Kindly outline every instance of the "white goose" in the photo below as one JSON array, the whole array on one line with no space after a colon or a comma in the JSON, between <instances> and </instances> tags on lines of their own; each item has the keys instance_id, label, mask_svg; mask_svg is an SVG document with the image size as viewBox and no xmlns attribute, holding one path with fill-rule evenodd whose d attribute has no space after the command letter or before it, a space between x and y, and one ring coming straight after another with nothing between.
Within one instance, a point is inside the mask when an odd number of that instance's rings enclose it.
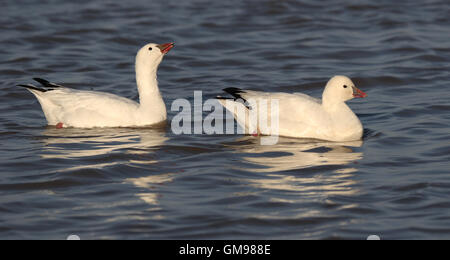
<instances>
[{"instance_id":1,"label":"white goose","mask_svg":"<svg viewBox=\"0 0 450 260\"><path fill-rule=\"evenodd\" d=\"M135 66L136 74L136 81L140 99L140 103L112 94L100 92L70 89L38 78L33 78L44 87L37 87L33 85L17 85L26 88L36 96L41 106L49 125L53 125L58 128L67 127L83 128L106 127L139 127L152 125L165 121L167 117L166 107L158 87L157 76L157 70L165 54L169 52L174 46L174 43L160 44L161 45L151 43L146 45L139 50L136 56Z\"/></svg>"},{"instance_id":2,"label":"white goose","mask_svg":"<svg viewBox=\"0 0 450 260\"><path fill-rule=\"evenodd\" d=\"M235 119L245 130L247 134L251 134L272 135L274 132L270 128L260 127L260 122L251 124L249 117L251 113L258 113L252 118L267 118L266 122L271 122L269 118L272 118L270 106L272 100L278 101L278 123L278 136L301 138L310 138L333 141L352 141L361 140L363 133L363 127L359 119L347 105L345 102L354 98L363 98L368 95L355 87L354 83L348 77L342 76L334 76L327 84L322 96L322 100L317 99L301 93L287 94L289 93L269 93L253 91L246 91L235 88L228 88L223 90L233 96L233 98L218 97L221 104L234 115ZM267 112L261 109L254 109L265 103L269 104ZM257 130L257 132L248 132L252 128ZM238 112L245 109L245 113Z\"/></svg>"}]
</instances>

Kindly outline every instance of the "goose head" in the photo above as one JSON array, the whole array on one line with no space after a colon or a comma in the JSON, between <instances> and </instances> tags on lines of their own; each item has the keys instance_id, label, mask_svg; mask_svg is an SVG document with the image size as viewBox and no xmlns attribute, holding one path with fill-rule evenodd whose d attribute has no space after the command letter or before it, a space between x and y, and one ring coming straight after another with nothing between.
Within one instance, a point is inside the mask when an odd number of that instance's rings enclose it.
<instances>
[{"instance_id":1,"label":"goose head","mask_svg":"<svg viewBox=\"0 0 450 260\"><path fill-rule=\"evenodd\" d=\"M355 86L351 79L345 76L335 76L329 80L327 84L323 93L323 97L322 98L324 103L336 103L345 102L354 98L363 98L368 95L362 91Z\"/></svg>"},{"instance_id":2,"label":"goose head","mask_svg":"<svg viewBox=\"0 0 450 260\"><path fill-rule=\"evenodd\" d=\"M156 71L164 56L166 54L174 47L174 43L158 44L153 43L149 43L141 48L138 52L136 56L136 67L145 68L151 71Z\"/></svg>"}]
</instances>

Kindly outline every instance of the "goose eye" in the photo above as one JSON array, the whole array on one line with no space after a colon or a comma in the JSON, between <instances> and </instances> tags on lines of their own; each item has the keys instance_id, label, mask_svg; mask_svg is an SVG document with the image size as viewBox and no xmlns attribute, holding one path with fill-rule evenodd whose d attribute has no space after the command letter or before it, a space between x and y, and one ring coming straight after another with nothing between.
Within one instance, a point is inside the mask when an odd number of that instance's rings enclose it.
<instances>
[{"instance_id":1,"label":"goose eye","mask_svg":"<svg viewBox=\"0 0 450 260\"><path fill-rule=\"evenodd\" d=\"M149 47L149 51L152 51L152 47Z\"/></svg>"},{"instance_id":2,"label":"goose eye","mask_svg":"<svg viewBox=\"0 0 450 260\"><path fill-rule=\"evenodd\" d=\"M348 86L346 85L344 85L343 88L348 88Z\"/></svg>"}]
</instances>

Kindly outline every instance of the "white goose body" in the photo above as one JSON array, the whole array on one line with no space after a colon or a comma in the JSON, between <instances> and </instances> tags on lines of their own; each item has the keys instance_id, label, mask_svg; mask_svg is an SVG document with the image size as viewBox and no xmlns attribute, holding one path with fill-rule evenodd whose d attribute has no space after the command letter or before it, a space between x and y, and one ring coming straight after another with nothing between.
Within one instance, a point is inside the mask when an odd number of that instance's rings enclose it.
<instances>
[{"instance_id":1,"label":"white goose body","mask_svg":"<svg viewBox=\"0 0 450 260\"><path fill-rule=\"evenodd\" d=\"M237 102L241 99L258 107L261 102L270 106L272 100L276 100L278 104L278 135L281 136L299 138L310 138L333 141L352 141L361 140L363 133L363 126L359 119L350 108L344 102L356 97L364 97L368 95L356 88L351 80L344 76L335 76L328 83L323 94L322 100L317 99L301 93L287 94L289 93L269 93L254 91L246 91L233 88L224 90L234 96L234 99L227 99L219 97L220 103L234 115L238 123L243 126L247 134L256 134L249 132L250 127L248 122L249 114L254 113L258 113L254 118L268 118L266 122L270 122L272 117L270 107L267 111L259 109L246 109L245 119L242 113L238 114L235 106L245 106L244 104ZM252 128L257 129L259 135L273 135L273 130L256 125ZM266 113L261 116L259 113Z\"/></svg>"},{"instance_id":2,"label":"white goose body","mask_svg":"<svg viewBox=\"0 0 450 260\"><path fill-rule=\"evenodd\" d=\"M139 127L153 125L165 121L167 117L166 107L158 87L157 76L157 69L164 56L174 45L172 43L163 45L152 44L148 44L139 50L136 57L136 80L138 88L140 101L139 103L129 99L112 94L102 92L78 90L67 88L38 78L34 78L44 87L40 88L32 85L18 85L26 88L35 95L41 105L43 111L49 125L55 125L59 127L93 128L96 127Z\"/></svg>"}]
</instances>

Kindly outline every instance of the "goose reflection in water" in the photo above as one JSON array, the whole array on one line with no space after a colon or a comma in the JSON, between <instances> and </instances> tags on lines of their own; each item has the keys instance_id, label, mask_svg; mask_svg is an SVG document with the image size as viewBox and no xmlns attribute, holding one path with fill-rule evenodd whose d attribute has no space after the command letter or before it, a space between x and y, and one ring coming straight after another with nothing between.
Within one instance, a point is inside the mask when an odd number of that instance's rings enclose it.
<instances>
[{"instance_id":1,"label":"goose reflection in water","mask_svg":"<svg viewBox=\"0 0 450 260\"><path fill-rule=\"evenodd\" d=\"M339 143L305 139L300 139L280 138L278 145L266 146L257 144L257 140L250 137L245 137L236 143L229 145L238 153L242 154L242 159L246 164L245 170L257 173L266 173L247 180L250 185L261 189L270 190L297 191L303 195L322 196L327 196L336 194L345 195L353 194L357 191L353 188L355 181L351 178L353 173L357 171L355 163L363 158L363 153L354 151L361 147L363 142L359 141Z\"/></svg>"},{"instance_id":2,"label":"goose reflection in water","mask_svg":"<svg viewBox=\"0 0 450 260\"><path fill-rule=\"evenodd\" d=\"M103 128L81 129L72 128L62 129L56 129L52 127L48 127L43 133L42 140L44 144L42 157L46 159L85 159L91 157L99 156L116 152L128 154L144 154L164 144L168 139L165 135L164 129L158 128Z\"/></svg>"},{"instance_id":3,"label":"goose reflection in water","mask_svg":"<svg viewBox=\"0 0 450 260\"><path fill-rule=\"evenodd\" d=\"M58 170L57 173L69 173L74 171L94 169L107 171L108 167L124 167L125 171L131 166L133 170L130 170L129 174L135 176L139 173L145 172L145 176L134 178L125 178L123 184L131 184L139 190L136 194L144 202L153 206L158 205L158 198L161 196L155 188L155 184L161 184L172 180L172 174L156 174L152 172L150 166L158 163L154 155L167 140L165 127L160 126L149 128L104 128L82 129L71 128L61 129L56 129L52 127L48 127L42 134L43 147L41 157L48 160L56 159L55 162L61 162L61 158L67 166ZM137 168L144 170L137 173ZM152 173L149 177L147 172ZM152 208L153 211L158 208Z\"/></svg>"}]
</instances>

